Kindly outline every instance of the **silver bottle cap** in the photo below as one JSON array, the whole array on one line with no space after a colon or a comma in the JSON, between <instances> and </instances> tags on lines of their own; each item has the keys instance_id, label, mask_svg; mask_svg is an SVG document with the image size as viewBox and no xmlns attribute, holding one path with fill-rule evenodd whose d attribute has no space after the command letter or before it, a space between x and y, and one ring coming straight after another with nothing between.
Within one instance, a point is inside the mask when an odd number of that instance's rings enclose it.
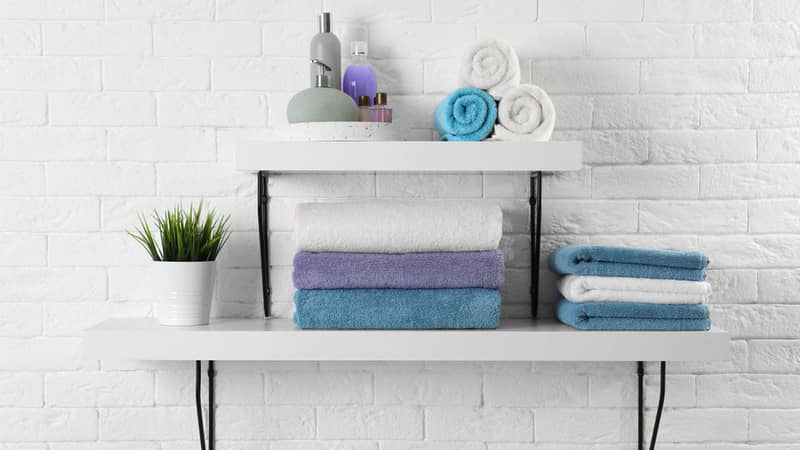
<instances>
[{"instance_id":1,"label":"silver bottle cap","mask_svg":"<svg viewBox=\"0 0 800 450\"><path fill-rule=\"evenodd\" d=\"M319 17L319 31L325 33L331 32L331 12L323 12Z\"/></svg>"}]
</instances>

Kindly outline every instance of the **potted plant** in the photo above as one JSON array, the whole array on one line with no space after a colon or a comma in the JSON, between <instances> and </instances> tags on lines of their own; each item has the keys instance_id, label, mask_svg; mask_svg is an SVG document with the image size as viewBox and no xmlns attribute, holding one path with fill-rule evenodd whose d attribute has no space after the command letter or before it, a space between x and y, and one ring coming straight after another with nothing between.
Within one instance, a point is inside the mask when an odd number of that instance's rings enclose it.
<instances>
[{"instance_id":1,"label":"potted plant","mask_svg":"<svg viewBox=\"0 0 800 450\"><path fill-rule=\"evenodd\" d=\"M204 214L202 201L196 208L191 204L187 212L179 205L160 214L154 210L152 217L158 240L154 235L150 225L143 215L139 216L139 227L128 233L146 249L153 261L153 269L158 295L156 306L156 316L161 324L172 326L191 326L208 324L215 276L215 260L230 236L229 225L230 216L221 217L213 210Z\"/></svg>"}]
</instances>

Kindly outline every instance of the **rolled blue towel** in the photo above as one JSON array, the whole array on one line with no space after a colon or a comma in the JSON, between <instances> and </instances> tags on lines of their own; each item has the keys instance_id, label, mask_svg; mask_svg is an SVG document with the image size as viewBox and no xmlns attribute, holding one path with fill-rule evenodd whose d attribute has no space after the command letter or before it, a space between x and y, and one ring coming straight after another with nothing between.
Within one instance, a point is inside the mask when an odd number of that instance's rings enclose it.
<instances>
[{"instance_id":1,"label":"rolled blue towel","mask_svg":"<svg viewBox=\"0 0 800 450\"><path fill-rule=\"evenodd\" d=\"M437 106L434 116L435 127L443 140L452 141L479 141L489 136L493 129L497 116L497 106L494 99L483 90L470 87L462 87L454 91Z\"/></svg>"},{"instance_id":2,"label":"rolled blue towel","mask_svg":"<svg viewBox=\"0 0 800 450\"><path fill-rule=\"evenodd\" d=\"M708 258L700 252L640 248L582 245L568 245L558 249L549 257L549 266L552 271L561 274L569 274L603 276L686 280L697 281L705 280L706 276L705 268L708 264Z\"/></svg>"},{"instance_id":3,"label":"rolled blue towel","mask_svg":"<svg viewBox=\"0 0 800 450\"><path fill-rule=\"evenodd\" d=\"M562 297L555 302L554 307L556 316L561 322L581 330L647 330L676 331L706 331L710 329L709 311L704 304L660 304L617 302L586 302L582 303L572 302Z\"/></svg>"},{"instance_id":4,"label":"rolled blue towel","mask_svg":"<svg viewBox=\"0 0 800 450\"><path fill-rule=\"evenodd\" d=\"M347 289L325 290L298 290L295 294L295 307L294 321L300 328L309 329L484 329L497 328L499 323L500 295L498 290L475 288L459 289Z\"/></svg>"}]
</instances>

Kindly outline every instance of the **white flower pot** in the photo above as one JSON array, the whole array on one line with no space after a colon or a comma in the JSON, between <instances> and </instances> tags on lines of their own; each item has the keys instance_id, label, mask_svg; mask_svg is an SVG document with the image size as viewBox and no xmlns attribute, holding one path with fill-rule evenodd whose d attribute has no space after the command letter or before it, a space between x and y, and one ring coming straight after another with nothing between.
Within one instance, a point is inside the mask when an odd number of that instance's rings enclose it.
<instances>
[{"instance_id":1,"label":"white flower pot","mask_svg":"<svg viewBox=\"0 0 800 450\"><path fill-rule=\"evenodd\" d=\"M158 261L153 263L156 286L159 294L156 305L156 317L162 325L173 326L190 326L205 325L209 323L211 302L215 278L215 261L193 262L166 262Z\"/></svg>"}]
</instances>

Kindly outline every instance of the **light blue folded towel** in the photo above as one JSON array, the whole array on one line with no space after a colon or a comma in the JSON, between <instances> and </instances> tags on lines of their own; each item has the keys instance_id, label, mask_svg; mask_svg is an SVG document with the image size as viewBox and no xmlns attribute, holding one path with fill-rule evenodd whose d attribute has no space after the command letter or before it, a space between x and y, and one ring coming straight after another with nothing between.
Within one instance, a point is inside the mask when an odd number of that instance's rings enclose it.
<instances>
[{"instance_id":1,"label":"light blue folded towel","mask_svg":"<svg viewBox=\"0 0 800 450\"><path fill-rule=\"evenodd\" d=\"M463 87L454 91L437 106L434 116L435 127L443 140L452 141L479 141L489 136L493 129L497 116L497 105L492 97L482 90L470 87Z\"/></svg>"},{"instance_id":2,"label":"light blue folded towel","mask_svg":"<svg viewBox=\"0 0 800 450\"><path fill-rule=\"evenodd\" d=\"M705 331L710 329L709 313L707 307L701 304L660 304L617 302L572 302L562 297L555 302L554 307L556 316L560 321L577 329L584 330L642 330L681 331Z\"/></svg>"},{"instance_id":3,"label":"light blue folded towel","mask_svg":"<svg viewBox=\"0 0 800 450\"><path fill-rule=\"evenodd\" d=\"M500 295L497 289L465 288L461 289L345 289L323 290L298 290L295 294L295 306L294 322L301 328L308 329L480 329L497 328L499 323Z\"/></svg>"},{"instance_id":4,"label":"light blue folded towel","mask_svg":"<svg viewBox=\"0 0 800 450\"><path fill-rule=\"evenodd\" d=\"M580 245L570 245L559 248L550 255L549 264L552 271L561 274L569 274L603 276L642 278L669 279L699 281L705 280L706 276L705 268L708 264L708 258L700 252L638 248Z\"/></svg>"}]
</instances>

